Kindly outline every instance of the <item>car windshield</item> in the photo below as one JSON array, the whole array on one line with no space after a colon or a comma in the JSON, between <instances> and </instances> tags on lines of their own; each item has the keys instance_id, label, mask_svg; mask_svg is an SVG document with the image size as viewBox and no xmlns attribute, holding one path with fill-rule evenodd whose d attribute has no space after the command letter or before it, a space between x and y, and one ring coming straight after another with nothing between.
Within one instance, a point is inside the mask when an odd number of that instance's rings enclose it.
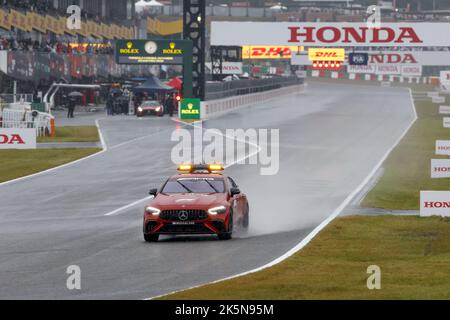
<instances>
[{"instance_id":1,"label":"car windshield","mask_svg":"<svg viewBox=\"0 0 450 320\"><path fill-rule=\"evenodd\" d=\"M225 189L223 179L207 178L180 178L182 179L171 180L166 183L162 191L164 193L221 193L225 192Z\"/></svg>"},{"instance_id":2,"label":"car windshield","mask_svg":"<svg viewBox=\"0 0 450 320\"><path fill-rule=\"evenodd\" d=\"M149 107L155 106L159 106L160 105L159 102L155 101L147 101L143 103L142 106Z\"/></svg>"}]
</instances>

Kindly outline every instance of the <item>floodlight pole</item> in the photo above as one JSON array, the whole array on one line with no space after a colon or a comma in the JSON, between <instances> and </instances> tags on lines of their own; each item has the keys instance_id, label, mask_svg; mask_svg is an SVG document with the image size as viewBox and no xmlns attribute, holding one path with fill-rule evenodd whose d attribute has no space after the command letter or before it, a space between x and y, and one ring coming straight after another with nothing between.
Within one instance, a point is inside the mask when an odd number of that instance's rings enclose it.
<instances>
[{"instance_id":1,"label":"floodlight pole","mask_svg":"<svg viewBox=\"0 0 450 320\"><path fill-rule=\"evenodd\" d=\"M206 7L206 0L183 0L183 40L191 40L193 45L192 58L192 80L193 98L199 98L203 101L205 98L205 67L206 45L206 13L205 15Z\"/></svg>"}]
</instances>

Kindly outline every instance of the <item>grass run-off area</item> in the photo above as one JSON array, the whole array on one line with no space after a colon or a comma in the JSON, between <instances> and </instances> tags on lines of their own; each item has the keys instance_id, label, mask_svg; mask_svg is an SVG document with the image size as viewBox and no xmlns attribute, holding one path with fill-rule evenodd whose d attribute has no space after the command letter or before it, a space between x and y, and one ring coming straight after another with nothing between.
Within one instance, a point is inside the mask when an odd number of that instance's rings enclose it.
<instances>
[{"instance_id":1,"label":"grass run-off area","mask_svg":"<svg viewBox=\"0 0 450 320\"><path fill-rule=\"evenodd\" d=\"M87 148L83 149L46 149L24 150L0 150L0 183L49 169L90 155L100 151L102 149L96 148Z\"/></svg>"},{"instance_id":2,"label":"grass run-off area","mask_svg":"<svg viewBox=\"0 0 450 320\"><path fill-rule=\"evenodd\" d=\"M450 190L450 180L445 178L441 179L431 179L431 159L447 158L449 157L435 155L435 140L450 140L450 129L443 127L443 115L439 115L439 105L450 105L450 100L447 95L445 104L432 103L430 98L425 101L416 100L415 105L418 118L405 136L383 164L383 174L380 180L361 203L362 207L387 209L392 210L419 210L420 190ZM365 85L381 85L376 81L333 80L320 78L311 80L315 83L333 83ZM392 83L392 86L410 87L412 91L425 93L434 90L434 86L423 84Z\"/></svg>"},{"instance_id":3,"label":"grass run-off area","mask_svg":"<svg viewBox=\"0 0 450 320\"><path fill-rule=\"evenodd\" d=\"M305 248L283 262L272 267L252 274L163 297L163 299L237 299L241 300L266 299L450 299L450 219L436 217L424 218L413 216L347 216L335 220L316 237ZM378 266L381 271L381 290L368 290L367 285L368 275L367 268L372 265Z\"/></svg>"},{"instance_id":4,"label":"grass run-off area","mask_svg":"<svg viewBox=\"0 0 450 320\"><path fill-rule=\"evenodd\" d=\"M48 136L44 137L39 137L37 141L39 143L78 142L99 142L99 136L98 131L96 126L63 126L61 127L56 127L56 137L52 138Z\"/></svg>"},{"instance_id":5,"label":"grass run-off area","mask_svg":"<svg viewBox=\"0 0 450 320\"><path fill-rule=\"evenodd\" d=\"M383 165L384 171L380 180L372 190L367 195L362 203L362 207L368 207L399 210L419 210L420 190L450 190L450 180L445 178L437 179L431 179L431 159L448 158L447 156L440 156L435 154L435 144L436 140L450 140L450 129L443 127L443 115L439 115L439 105L430 101L417 101L416 99L415 104L418 118L406 135L390 155ZM450 101L447 96L446 106Z\"/></svg>"}]
</instances>

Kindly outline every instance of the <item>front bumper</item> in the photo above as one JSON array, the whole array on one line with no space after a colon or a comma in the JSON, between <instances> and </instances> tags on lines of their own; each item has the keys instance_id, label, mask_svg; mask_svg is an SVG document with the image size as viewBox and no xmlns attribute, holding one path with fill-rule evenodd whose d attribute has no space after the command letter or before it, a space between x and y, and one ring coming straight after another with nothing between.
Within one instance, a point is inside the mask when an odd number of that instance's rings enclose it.
<instances>
[{"instance_id":1,"label":"front bumper","mask_svg":"<svg viewBox=\"0 0 450 320\"><path fill-rule=\"evenodd\" d=\"M160 111L158 112L154 110L144 110L141 112L137 111L136 114L138 117L154 115L152 116L159 116L163 114L163 111Z\"/></svg>"},{"instance_id":2,"label":"front bumper","mask_svg":"<svg viewBox=\"0 0 450 320\"><path fill-rule=\"evenodd\" d=\"M144 234L163 234L167 235L186 234L218 234L226 232L225 221L221 220L193 221L182 222L176 221L147 220L144 224Z\"/></svg>"}]
</instances>

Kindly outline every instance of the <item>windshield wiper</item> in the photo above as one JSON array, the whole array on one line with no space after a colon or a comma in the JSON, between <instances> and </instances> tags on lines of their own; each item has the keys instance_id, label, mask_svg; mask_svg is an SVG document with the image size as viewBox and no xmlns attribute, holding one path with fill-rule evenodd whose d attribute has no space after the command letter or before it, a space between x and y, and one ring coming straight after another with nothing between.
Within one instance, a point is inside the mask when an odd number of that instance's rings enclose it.
<instances>
[{"instance_id":1,"label":"windshield wiper","mask_svg":"<svg viewBox=\"0 0 450 320\"><path fill-rule=\"evenodd\" d=\"M187 187L182 183L180 181L176 180L176 182L180 184L184 189L188 191L188 193L193 193L193 191Z\"/></svg>"},{"instance_id":2,"label":"windshield wiper","mask_svg":"<svg viewBox=\"0 0 450 320\"><path fill-rule=\"evenodd\" d=\"M215 192L215 193L219 193L219 191L207 180L203 180L206 181Z\"/></svg>"}]
</instances>

